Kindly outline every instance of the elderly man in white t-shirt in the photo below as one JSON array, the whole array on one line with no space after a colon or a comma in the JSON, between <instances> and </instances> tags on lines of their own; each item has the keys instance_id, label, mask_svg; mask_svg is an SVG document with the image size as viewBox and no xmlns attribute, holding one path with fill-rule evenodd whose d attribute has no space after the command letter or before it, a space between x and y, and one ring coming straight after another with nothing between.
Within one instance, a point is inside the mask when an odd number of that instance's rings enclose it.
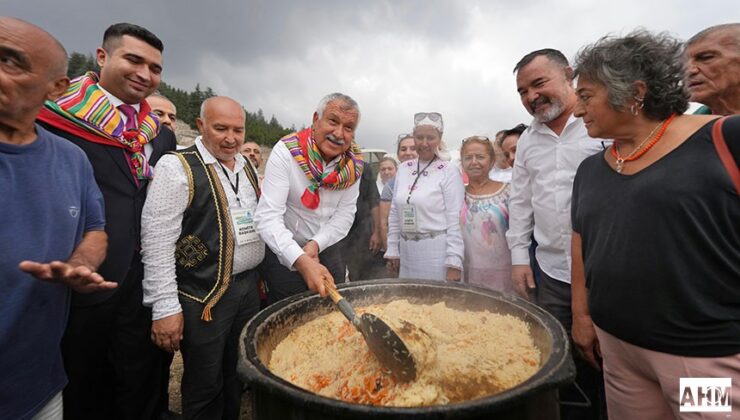
<instances>
[{"instance_id":1,"label":"elderly man in white t-shirt","mask_svg":"<svg viewBox=\"0 0 740 420\"><path fill-rule=\"evenodd\" d=\"M343 281L345 276L340 249L334 245L347 235L354 218L363 164L359 148L354 141L355 133L360 117L359 106L350 96L334 92L322 99L313 115L312 125L302 131L288 135L276 143L266 165L262 196L255 217L257 231L268 246L262 270L268 289L268 302L272 303L306 290L316 291L325 296L325 282L333 286L334 281Z\"/></svg>"}]
</instances>

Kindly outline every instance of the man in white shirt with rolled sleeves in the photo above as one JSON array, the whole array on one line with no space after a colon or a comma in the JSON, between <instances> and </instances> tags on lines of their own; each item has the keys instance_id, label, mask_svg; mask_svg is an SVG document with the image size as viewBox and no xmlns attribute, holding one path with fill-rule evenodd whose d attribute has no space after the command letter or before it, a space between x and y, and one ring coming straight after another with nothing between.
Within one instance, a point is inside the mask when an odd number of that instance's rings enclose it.
<instances>
[{"instance_id":1,"label":"man in white shirt with rolled sleeves","mask_svg":"<svg viewBox=\"0 0 740 420\"><path fill-rule=\"evenodd\" d=\"M164 156L157 164L157 176L150 186L142 217L142 253L144 265L144 304L152 307L152 339L160 348L171 352L182 350L184 369L182 384L182 409L184 418L238 418L242 387L236 375L238 355L238 337L247 320L257 313L260 305L256 267L264 258L264 245L254 228L253 218L260 192L254 168L239 152L244 141L245 113L240 103L226 97L212 97L203 102L197 124L201 135L192 147Z\"/></svg>"},{"instance_id":2,"label":"man in white shirt with rolled sleeves","mask_svg":"<svg viewBox=\"0 0 740 420\"><path fill-rule=\"evenodd\" d=\"M340 93L333 93L322 98L313 116L312 126L301 131L288 135L276 143L267 162L263 184L264 194L260 202L255 219L257 230L268 247L261 270L268 287L268 304L310 289L325 295L325 283L343 282L345 277L340 250L336 244L347 235L354 219L363 164L359 148L354 139L360 116L359 107L351 97Z\"/></svg>"},{"instance_id":3,"label":"man in white shirt with rolled sleeves","mask_svg":"<svg viewBox=\"0 0 740 420\"><path fill-rule=\"evenodd\" d=\"M604 150L604 142L589 137L582 121L573 116L576 98L573 82L573 71L564 55L559 50L543 49L532 52L523 57L515 67L517 87L523 106L535 118L530 126L521 136L517 145L509 207L509 229L506 234L512 258L512 279L516 291L524 298L532 299L537 286L537 303L557 318L570 334L572 321L570 285L571 248L571 221L570 206L573 181L577 168L586 157ZM588 366L577 362L578 376L575 380L593 402L590 408L574 409L561 405L561 418L599 418L598 371L587 372ZM538 243L535 254L541 273L540 283L536 285L530 264L529 251L533 236ZM561 394L561 400L571 398Z\"/></svg>"}]
</instances>

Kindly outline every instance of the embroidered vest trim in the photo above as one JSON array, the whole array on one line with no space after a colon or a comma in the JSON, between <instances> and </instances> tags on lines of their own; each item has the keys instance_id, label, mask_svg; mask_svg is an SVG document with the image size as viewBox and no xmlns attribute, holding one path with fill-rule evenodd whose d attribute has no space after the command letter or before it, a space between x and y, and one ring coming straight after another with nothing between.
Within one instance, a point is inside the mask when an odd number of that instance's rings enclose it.
<instances>
[{"instance_id":1,"label":"embroidered vest trim","mask_svg":"<svg viewBox=\"0 0 740 420\"><path fill-rule=\"evenodd\" d=\"M184 167L188 181L188 204L183 216L182 231L176 245L175 258L179 294L205 305L201 318L205 321L212 321L212 309L228 289L232 275L235 244L227 197L213 165L206 165L196 146L184 150L171 153L178 157ZM259 199L260 193L256 172L250 163L244 171ZM213 219L216 219L218 231L212 229Z\"/></svg>"}]
</instances>

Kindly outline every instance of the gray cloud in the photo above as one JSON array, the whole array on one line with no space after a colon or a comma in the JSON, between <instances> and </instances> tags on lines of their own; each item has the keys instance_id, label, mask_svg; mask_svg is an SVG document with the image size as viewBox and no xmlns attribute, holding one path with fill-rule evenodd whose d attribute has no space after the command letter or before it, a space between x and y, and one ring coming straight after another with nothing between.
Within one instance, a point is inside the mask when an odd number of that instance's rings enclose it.
<instances>
[{"instance_id":1,"label":"gray cloud","mask_svg":"<svg viewBox=\"0 0 740 420\"><path fill-rule=\"evenodd\" d=\"M579 48L610 32L623 33L640 26L653 30L667 30L684 39L703 28L723 21L717 18L717 10L737 10L731 0L719 0L710 9L687 0L600 2L569 0L556 3L534 0L509 2L463 1L352 1L330 0L303 1L229 0L208 2L159 0L116 2L37 0L32 1L0 0L3 14L19 17L41 26L57 37L70 51L93 52L100 43L104 29L114 22L129 21L149 28L165 42L165 82L190 90L198 83L212 87L217 93L234 97L254 112L260 107L268 117L274 114L285 126L307 124L318 101L326 92L343 91L359 101L364 116L357 137L362 145L392 149L397 133L410 131L412 115L418 111L439 111L445 116L445 140L455 149L461 138L473 134L491 135L497 131L531 119L520 105L511 70L520 57L534 49L554 46L571 58Z\"/></svg>"}]
</instances>

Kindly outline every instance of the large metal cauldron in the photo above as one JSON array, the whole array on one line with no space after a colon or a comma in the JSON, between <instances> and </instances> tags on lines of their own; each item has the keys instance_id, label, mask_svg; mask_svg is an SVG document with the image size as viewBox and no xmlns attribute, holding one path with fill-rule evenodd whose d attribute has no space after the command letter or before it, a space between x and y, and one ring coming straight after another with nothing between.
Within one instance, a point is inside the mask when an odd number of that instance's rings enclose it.
<instances>
[{"instance_id":1,"label":"large metal cauldron","mask_svg":"<svg viewBox=\"0 0 740 420\"><path fill-rule=\"evenodd\" d=\"M294 328L316 317L336 310L331 301L320 297L316 293L307 292L279 302L262 311L245 325L240 342L239 376L251 386L253 401L253 414L256 419L295 420L358 419L370 418L378 419L558 419L557 388L573 380L575 372L565 331L555 318L536 306L516 297L506 296L491 290L460 284L414 280L374 280L340 285L341 294L356 307L404 298L413 303L428 304L443 301L455 309L484 310L517 316L530 324L535 344L540 349L542 357L540 370L532 377L518 386L489 397L446 405L413 408L381 407L354 404L324 397L299 388L272 374L266 366L276 345Z\"/></svg>"}]
</instances>

